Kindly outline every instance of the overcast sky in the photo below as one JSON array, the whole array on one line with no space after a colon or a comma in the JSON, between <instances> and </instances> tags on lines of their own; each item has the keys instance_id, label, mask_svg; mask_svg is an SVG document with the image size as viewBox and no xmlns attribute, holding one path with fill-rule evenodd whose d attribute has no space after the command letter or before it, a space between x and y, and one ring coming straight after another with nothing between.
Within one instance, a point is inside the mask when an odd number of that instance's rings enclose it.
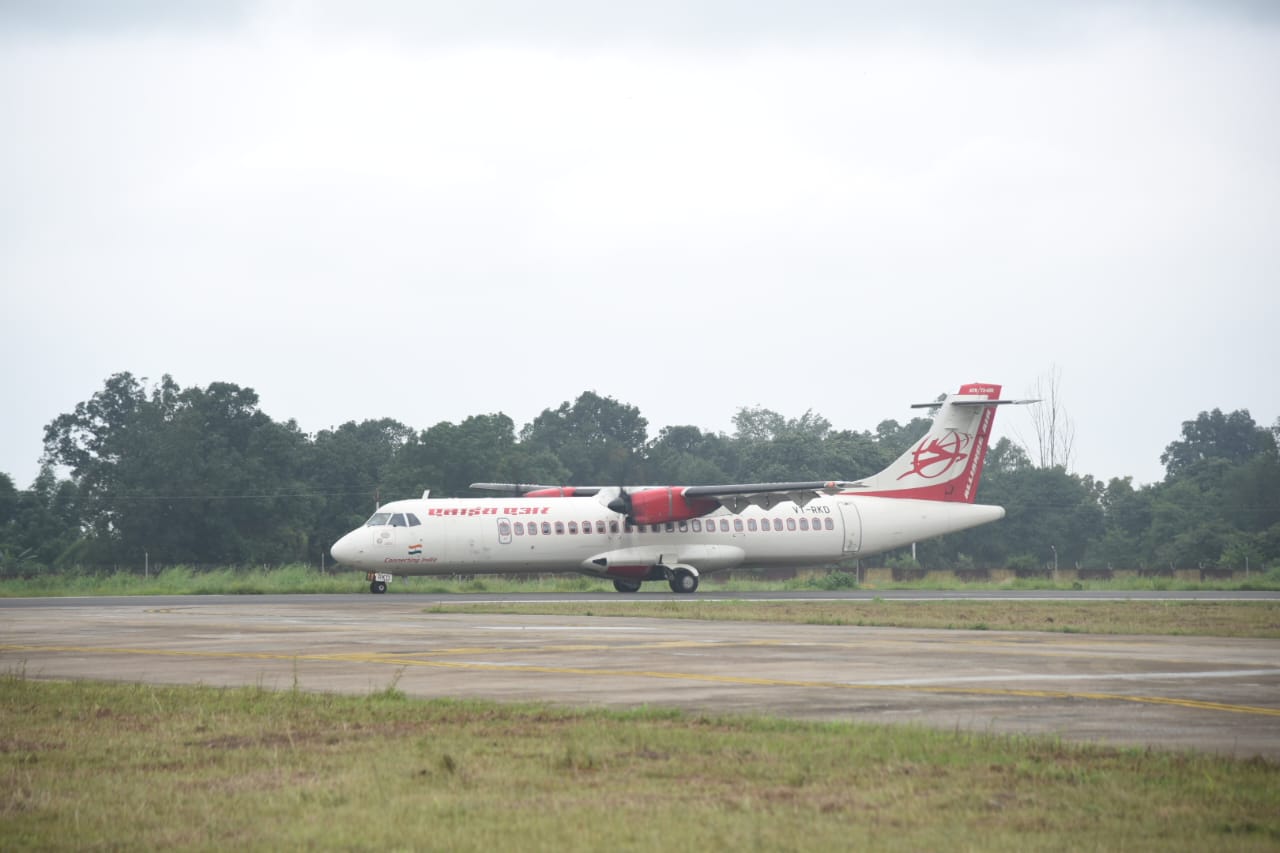
<instances>
[{"instance_id":1,"label":"overcast sky","mask_svg":"<svg viewBox=\"0 0 1280 853\"><path fill-rule=\"evenodd\" d=\"M1000 383L1020 397L1057 366L1066 411L1076 422L1076 472L1158 481L1161 451L1200 410L1246 408L1265 426L1280 414L1280 4L1261 2L736 3L725 0L607 4L568 0L463 2L0 2L0 468L24 488L36 474L44 426L126 370L155 381L168 372L183 387L226 381L257 389L264 412L313 432L350 421L391 416L415 428L501 410L519 425L589 389L639 407L651 430L679 423L727 433L740 406L765 406L792 418L812 409L842 429L864 430L970 380ZM1002 410L996 433L1034 440L1027 411Z\"/></svg>"}]
</instances>

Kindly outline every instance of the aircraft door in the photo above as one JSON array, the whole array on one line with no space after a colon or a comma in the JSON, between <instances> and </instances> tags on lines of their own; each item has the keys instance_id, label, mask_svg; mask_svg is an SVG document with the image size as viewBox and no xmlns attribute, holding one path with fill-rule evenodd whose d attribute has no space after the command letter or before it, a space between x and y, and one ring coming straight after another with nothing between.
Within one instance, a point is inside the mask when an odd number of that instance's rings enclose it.
<instances>
[{"instance_id":1,"label":"aircraft door","mask_svg":"<svg viewBox=\"0 0 1280 853\"><path fill-rule=\"evenodd\" d=\"M856 506L852 501L836 501L840 513L843 530L843 540L842 549L845 554L849 555L858 553L861 547L862 533L860 516Z\"/></svg>"},{"instance_id":2,"label":"aircraft door","mask_svg":"<svg viewBox=\"0 0 1280 853\"><path fill-rule=\"evenodd\" d=\"M512 540L512 524L510 520L506 518L499 518L497 521L498 540L500 544L505 545L510 544Z\"/></svg>"}]
</instances>

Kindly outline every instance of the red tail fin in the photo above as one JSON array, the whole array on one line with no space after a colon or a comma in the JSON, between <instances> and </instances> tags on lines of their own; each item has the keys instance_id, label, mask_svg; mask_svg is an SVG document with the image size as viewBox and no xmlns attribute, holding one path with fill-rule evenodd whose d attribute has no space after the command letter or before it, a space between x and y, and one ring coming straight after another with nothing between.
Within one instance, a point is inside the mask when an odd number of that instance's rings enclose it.
<instances>
[{"instance_id":1,"label":"red tail fin","mask_svg":"<svg viewBox=\"0 0 1280 853\"><path fill-rule=\"evenodd\" d=\"M859 482L860 488L849 490L847 494L957 502L974 502L986 455L996 408L1002 403L1015 402L998 400L1001 386L985 383L973 383L962 386L957 394L950 396L940 404L918 404L919 407L941 406L927 435L882 472Z\"/></svg>"}]
</instances>

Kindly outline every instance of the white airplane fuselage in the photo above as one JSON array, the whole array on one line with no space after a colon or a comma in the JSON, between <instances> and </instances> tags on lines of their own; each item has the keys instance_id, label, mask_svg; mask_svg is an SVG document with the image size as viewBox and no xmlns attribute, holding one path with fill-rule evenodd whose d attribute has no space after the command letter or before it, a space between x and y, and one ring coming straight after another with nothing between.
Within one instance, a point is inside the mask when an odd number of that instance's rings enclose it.
<instances>
[{"instance_id":1,"label":"white airplane fuselage","mask_svg":"<svg viewBox=\"0 0 1280 853\"><path fill-rule=\"evenodd\" d=\"M384 504L366 526L350 532L331 547L333 555L342 564L376 574L417 575L575 571L602 577L640 578L655 565L691 565L701 574L732 568L828 564L850 558L863 557L1000 519L1006 514L1000 506L841 494L816 497L803 507L787 500L766 511L753 505L736 514L723 508L694 519L650 525L630 525L594 497L447 499L409 499Z\"/></svg>"}]
</instances>

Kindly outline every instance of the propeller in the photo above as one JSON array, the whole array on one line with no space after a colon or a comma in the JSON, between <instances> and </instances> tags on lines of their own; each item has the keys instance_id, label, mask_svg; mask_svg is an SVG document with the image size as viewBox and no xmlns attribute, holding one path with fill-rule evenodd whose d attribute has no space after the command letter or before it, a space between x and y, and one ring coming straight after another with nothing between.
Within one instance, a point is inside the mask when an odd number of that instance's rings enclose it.
<instances>
[{"instance_id":1,"label":"propeller","mask_svg":"<svg viewBox=\"0 0 1280 853\"><path fill-rule=\"evenodd\" d=\"M618 494L606 504L607 508L624 516L626 523L635 527L636 523L633 514L633 501L625 486L629 471L634 460L632 454L617 449L626 454L621 460L620 469L620 478L618 482Z\"/></svg>"},{"instance_id":2,"label":"propeller","mask_svg":"<svg viewBox=\"0 0 1280 853\"><path fill-rule=\"evenodd\" d=\"M632 515L632 497L627 491L625 486L618 486L618 494L609 501L606 505L608 509L617 513L624 515L627 523L631 525L636 524Z\"/></svg>"}]
</instances>

